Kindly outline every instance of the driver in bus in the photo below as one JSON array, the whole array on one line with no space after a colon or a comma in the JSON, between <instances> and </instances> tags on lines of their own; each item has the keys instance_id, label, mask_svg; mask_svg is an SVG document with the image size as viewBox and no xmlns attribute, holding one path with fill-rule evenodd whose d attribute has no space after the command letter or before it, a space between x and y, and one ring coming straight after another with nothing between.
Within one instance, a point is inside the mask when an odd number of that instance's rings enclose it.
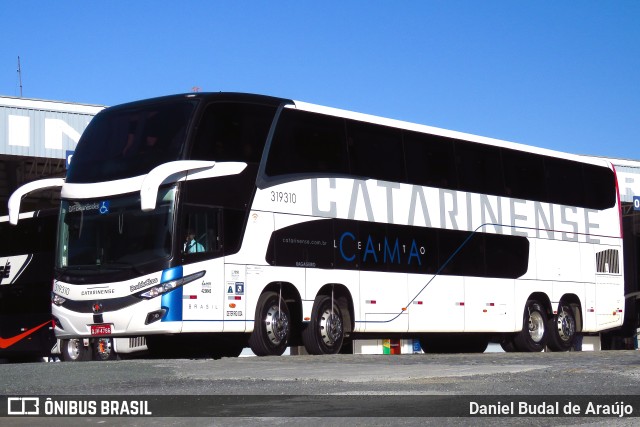
<instances>
[{"instance_id":1,"label":"driver in bus","mask_svg":"<svg viewBox=\"0 0 640 427\"><path fill-rule=\"evenodd\" d=\"M195 234L192 230L188 230L185 241L184 246L184 253L189 253L204 252L204 248L202 244L201 244L195 240Z\"/></svg>"}]
</instances>

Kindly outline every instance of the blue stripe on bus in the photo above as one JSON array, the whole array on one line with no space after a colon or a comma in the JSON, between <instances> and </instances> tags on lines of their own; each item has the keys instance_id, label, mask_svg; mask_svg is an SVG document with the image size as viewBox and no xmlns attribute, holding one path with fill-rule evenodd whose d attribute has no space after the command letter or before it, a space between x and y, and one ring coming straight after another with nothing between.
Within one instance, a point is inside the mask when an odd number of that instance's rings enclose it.
<instances>
[{"instance_id":1,"label":"blue stripe on bus","mask_svg":"<svg viewBox=\"0 0 640 427\"><path fill-rule=\"evenodd\" d=\"M162 319L161 322L176 321L181 321L183 316L183 287L179 287L161 296L161 306L167 311L165 315Z\"/></svg>"},{"instance_id":2,"label":"blue stripe on bus","mask_svg":"<svg viewBox=\"0 0 640 427\"><path fill-rule=\"evenodd\" d=\"M161 322L177 321L182 321L183 315L183 287L181 286L161 296L161 306L167 311L161 320ZM161 283L163 283L174 280L180 280L183 276L183 270L182 266L169 269L162 272Z\"/></svg>"}]
</instances>

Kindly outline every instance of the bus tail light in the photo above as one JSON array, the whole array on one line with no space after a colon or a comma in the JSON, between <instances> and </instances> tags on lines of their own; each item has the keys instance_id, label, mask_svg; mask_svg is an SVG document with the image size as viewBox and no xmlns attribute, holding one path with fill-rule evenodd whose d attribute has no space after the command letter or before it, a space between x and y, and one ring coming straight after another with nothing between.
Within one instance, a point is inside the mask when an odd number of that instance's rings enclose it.
<instances>
[{"instance_id":1,"label":"bus tail light","mask_svg":"<svg viewBox=\"0 0 640 427\"><path fill-rule=\"evenodd\" d=\"M61 324L61 323L57 317L56 316L52 316L52 321L54 328L56 327L62 330L64 330L64 329Z\"/></svg>"}]
</instances>

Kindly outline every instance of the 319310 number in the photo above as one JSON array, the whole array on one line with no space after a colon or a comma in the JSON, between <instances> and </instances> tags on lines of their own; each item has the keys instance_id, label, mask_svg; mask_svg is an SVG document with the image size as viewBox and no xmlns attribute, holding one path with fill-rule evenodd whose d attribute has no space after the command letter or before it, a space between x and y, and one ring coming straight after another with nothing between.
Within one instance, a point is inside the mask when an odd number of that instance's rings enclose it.
<instances>
[{"instance_id":1,"label":"319310 number","mask_svg":"<svg viewBox=\"0 0 640 427\"><path fill-rule=\"evenodd\" d=\"M271 201L273 202L284 203L288 203L295 204L297 200L297 197L295 193L271 191Z\"/></svg>"}]
</instances>

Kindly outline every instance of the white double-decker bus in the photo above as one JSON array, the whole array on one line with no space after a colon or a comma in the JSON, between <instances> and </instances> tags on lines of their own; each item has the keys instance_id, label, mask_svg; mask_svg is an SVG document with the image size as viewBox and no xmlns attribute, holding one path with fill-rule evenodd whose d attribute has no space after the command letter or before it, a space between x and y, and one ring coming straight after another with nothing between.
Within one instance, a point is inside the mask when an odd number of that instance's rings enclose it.
<instances>
[{"instance_id":1,"label":"white double-decker bus","mask_svg":"<svg viewBox=\"0 0 640 427\"><path fill-rule=\"evenodd\" d=\"M281 355L287 346L303 345L310 354L335 354L357 337L419 338L426 352L483 351L490 340L498 340L507 351L569 350L577 333L596 332L622 324L624 303L620 206L614 169L609 163L506 142L272 97L224 93L197 93L146 100L108 108L96 115L81 138L65 181L32 183L15 192L9 204L10 216L18 209L21 196L38 187L62 185L52 312L58 338L146 336L149 350L164 355L178 348L193 355L236 356L247 345L258 355Z\"/></svg>"}]
</instances>

